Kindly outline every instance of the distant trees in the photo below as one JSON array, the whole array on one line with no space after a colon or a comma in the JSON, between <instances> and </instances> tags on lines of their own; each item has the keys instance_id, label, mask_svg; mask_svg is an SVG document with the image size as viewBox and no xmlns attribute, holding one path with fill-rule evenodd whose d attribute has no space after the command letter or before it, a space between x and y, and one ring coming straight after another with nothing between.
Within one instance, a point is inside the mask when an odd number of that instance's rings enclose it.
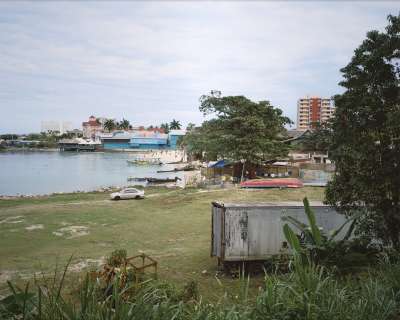
<instances>
[{"instance_id":1,"label":"distant trees","mask_svg":"<svg viewBox=\"0 0 400 320\"><path fill-rule=\"evenodd\" d=\"M113 119L106 119L103 124L104 129L108 131L109 132L110 132L116 129L117 127L116 121Z\"/></svg>"},{"instance_id":2,"label":"distant trees","mask_svg":"<svg viewBox=\"0 0 400 320\"><path fill-rule=\"evenodd\" d=\"M7 140L13 140L18 139L18 135L16 134L2 134L1 136L0 134L0 139Z\"/></svg>"},{"instance_id":3,"label":"distant trees","mask_svg":"<svg viewBox=\"0 0 400 320\"><path fill-rule=\"evenodd\" d=\"M170 127L168 123L162 123L160 126L160 128L164 130L165 133L169 133Z\"/></svg>"},{"instance_id":4,"label":"distant trees","mask_svg":"<svg viewBox=\"0 0 400 320\"><path fill-rule=\"evenodd\" d=\"M124 130L128 130L130 127L130 122L127 120L123 118L122 121L119 122L117 126L118 128L119 129Z\"/></svg>"},{"instance_id":5,"label":"distant trees","mask_svg":"<svg viewBox=\"0 0 400 320\"><path fill-rule=\"evenodd\" d=\"M106 119L103 124L103 126L106 131L111 132L115 130L128 130L132 128L132 127L129 121L128 120L123 118L120 122L119 120L119 122L113 119Z\"/></svg>"},{"instance_id":6,"label":"distant trees","mask_svg":"<svg viewBox=\"0 0 400 320\"><path fill-rule=\"evenodd\" d=\"M183 142L189 152L194 154L203 155L206 159L213 160L220 158L230 159L236 161L244 160L243 162L259 163L265 160L287 155L289 148L280 137L285 130L283 125L291 123L290 119L282 115L282 111L274 107L267 101L254 102L243 96L229 96L223 97L219 95L203 95L200 99L200 110L205 115L215 115L213 119L205 121L200 127L194 128L184 137Z\"/></svg>"},{"instance_id":7,"label":"distant trees","mask_svg":"<svg viewBox=\"0 0 400 320\"><path fill-rule=\"evenodd\" d=\"M170 130L177 130L181 129L181 125L179 121L174 119L169 123L162 123L160 126L160 128L164 130L165 133L169 133Z\"/></svg>"},{"instance_id":8,"label":"distant trees","mask_svg":"<svg viewBox=\"0 0 400 320\"><path fill-rule=\"evenodd\" d=\"M172 130L179 130L181 129L181 125L180 122L174 119L170 122L169 127L169 129Z\"/></svg>"},{"instance_id":9,"label":"distant trees","mask_svg":"<svg viewBox=\"0 0 400 320\"><path fill-rule=\"evenodd\" d=\"M344 93L335 97L336 110L332 125L332 143L329 149L330 157L334 162L336 167L336 173L327 188L326 195L327 202L335 206L341 211L347 214L352 214L352 210L362 205L366 210L360 222L361 232L372 233L373 238L379 238L400 250L400 65L400 15L387 17L389 22L385 32L371 31L367 33L367 37L355 51L350 63L342 69L344 79L340 84L346 89Z\"/></svg>"}]
</instances>

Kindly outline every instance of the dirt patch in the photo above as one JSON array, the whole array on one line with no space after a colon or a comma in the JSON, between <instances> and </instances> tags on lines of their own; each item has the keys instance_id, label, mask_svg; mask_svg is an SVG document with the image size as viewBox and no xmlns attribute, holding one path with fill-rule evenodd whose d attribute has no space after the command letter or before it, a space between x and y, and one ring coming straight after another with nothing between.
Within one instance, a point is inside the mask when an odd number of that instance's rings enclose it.
<instances>
[{"instance_id":1,"label":"dirt patch","mask_svg":"<svg viewBox=\"0 0 400 320\"><path fill-rule=\"evenodd\" d=\"M26 230L30 231L35 230L44 229L44 228L43 224L38 224L36 225L32 225L25 228Z\"/></svg>"},{"instance_id":2,"label":"dirt patch","mask_svg":"<svg viewBox=\"0 0 400 320\"><path fill-rule=\"evenodd\" d=\"M90 233L88 229L90 229L88 227L84 226L67 226L69 227L64 227L57 230L52 233L57 236L64 237L67 239L71 239L79 237L88 235Z\"/></svg>"},{"instance_id":3,"label":"dirt patch","mask_svg":"<svg viewBox=\"0 0 400 320\"><path fill-rule=\"evenodd\" d=\"M85 259L81 261L70 266L69 266L68 270L74 272L80 272L85 269L89 268L93 268L97 269L100 266L105 263L105 259L106 258L102 257L99 259Z\"/></svg>"},{"instance_id":4,"label":"dirt patch","mask_svg":"<svg viewBox=\"0 0 400 320\"><path fill-rule=\"evenodd\" d=\"M8 281L12 280L18 273L17 271L7 270L3 270L1 271L0 272L0 283L6 283Z\"/></svg>"},{"instance_id":5,"label":"dirt patch","mask_svg":"<svg viewBox=\"0 0 400 320\"><path fill-rule=\"evenodd\" d=\"M0 224L6 223L9 224L13 224L20 223L24 221L24 219L20 219L24 217L22 216L13 216L2 220L0 220Z\"/></svg>"}]
</instances>

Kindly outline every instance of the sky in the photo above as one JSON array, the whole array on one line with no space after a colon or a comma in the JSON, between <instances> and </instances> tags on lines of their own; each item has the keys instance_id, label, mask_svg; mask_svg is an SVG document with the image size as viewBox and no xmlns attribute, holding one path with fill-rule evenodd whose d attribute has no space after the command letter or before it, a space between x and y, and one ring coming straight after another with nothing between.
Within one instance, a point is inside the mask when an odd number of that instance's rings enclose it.
<instances>
[{"instance_id":1,"label":"sky","mask_svg":"<svg viewBox=\"0 0 400 320\"><path fill-rule=\"evenodd\" d=\"M388 14L399 14L399 2L294 1L290 2L256 1L249 2L229 1L131 1L74 1L66 2L28 1L0 1L0 133L27 133L40 131L42 121L70 121L76 129L91 115L118 119L126 118L134 125L155 125L177 119L184 125L190 122L199 125L204 119L198 108L200 96L219 89L223 95L244 95L255 101L268 100L295 122L297 99L307 95L330 97L344 90L338 85L341 79L340 69L348 63L355 49L363 40L368 30L385 30Z\"/></svg>"}]
</instances>

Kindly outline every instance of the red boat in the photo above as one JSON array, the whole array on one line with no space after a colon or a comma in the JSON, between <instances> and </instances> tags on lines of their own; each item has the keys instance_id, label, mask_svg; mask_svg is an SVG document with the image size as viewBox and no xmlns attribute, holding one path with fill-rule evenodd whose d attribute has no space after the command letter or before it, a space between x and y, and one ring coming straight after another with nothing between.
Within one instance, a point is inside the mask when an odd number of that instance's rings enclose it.
<instances>
[{"instance_id":1,"label":"red boat","mask_svg":"<svg viewBox=\"0 0 400 320\"><path fill-rule=\"evenodd\" d=\"M257 179L249 180L245 181L240 184L240 187L245 188L298 188L303 187L303 183L298 179L294 178L276 178L272 179Z\"/></svg>"}]
</instances>

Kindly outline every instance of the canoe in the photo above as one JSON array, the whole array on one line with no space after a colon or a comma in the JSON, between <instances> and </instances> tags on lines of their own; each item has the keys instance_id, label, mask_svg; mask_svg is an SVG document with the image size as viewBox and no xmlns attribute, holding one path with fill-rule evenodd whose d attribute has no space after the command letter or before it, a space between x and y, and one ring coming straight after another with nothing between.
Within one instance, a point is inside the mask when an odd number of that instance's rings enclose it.
<instances>
[{"instance_id":1,"label":"canoe","mask_svg":"<svg viewBox=\"0 0 400 320\"><path fill-rule=\"evenodd\" d=\"M150 183L160 183L177 182L178 180L182 180L178 177L174 177L176 178L147 178L147 181Z\"/></svg>"},{"instance_id":2,"label":"canoe","mask_svg":"<svg viewBox=\"0 0 400 320\"><path fill-rule=\"evenodd\" d=\"M159 178L147 177L143 178L135 177L128 177L127 180L130 181L146 182L151 183L162 183L177 182L178 180L182 180L178 177L172 178Z\"/></svg>"},{"instance_id":3,"label":"canoe","mask_svg":"<svg viewBox=\"0 0 400 320\"><path fill-rule=\"evenodd\" d=\"M303 187L303 183L298 179L294 178L276 178L274 179L254 179L245 181L240 184L240 187L245 188L298 188Z\"/></svg>"}]
</instances>

